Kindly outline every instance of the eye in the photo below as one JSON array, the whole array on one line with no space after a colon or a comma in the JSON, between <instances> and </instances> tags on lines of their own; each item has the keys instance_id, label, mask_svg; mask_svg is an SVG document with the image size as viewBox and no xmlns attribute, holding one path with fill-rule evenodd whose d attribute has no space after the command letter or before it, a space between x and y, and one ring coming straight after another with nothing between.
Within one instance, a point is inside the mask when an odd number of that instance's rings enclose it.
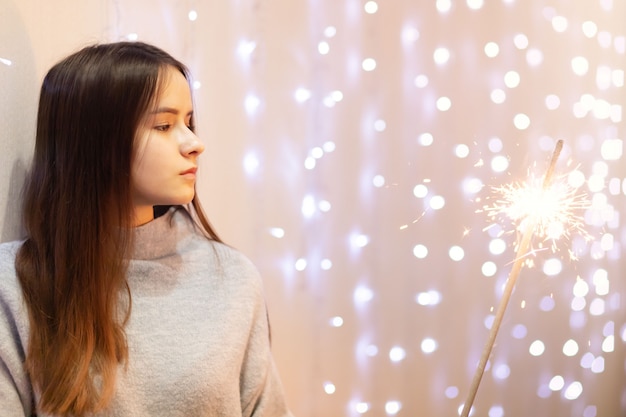
<instances>
[{"instance_id":1,"label":"eye","mask_svg":"<svg viewBox=\"0 0 626 417\"><path fill-rule=\"evenodd\" d=\"M158 131L165 132L169 130L171 126L170 124L164 124L162 125L158 125L153 128L157 130Z\"/></svg>"}]
</instances>

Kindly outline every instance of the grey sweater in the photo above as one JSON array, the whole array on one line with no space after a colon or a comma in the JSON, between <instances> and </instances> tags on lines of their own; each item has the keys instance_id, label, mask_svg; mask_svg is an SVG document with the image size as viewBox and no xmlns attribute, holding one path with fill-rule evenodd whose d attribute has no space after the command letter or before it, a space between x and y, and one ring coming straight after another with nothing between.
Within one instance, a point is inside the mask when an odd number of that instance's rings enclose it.
<instances>
[{"instance_id":1,"label":"grey sweater","mask_svg":"<svg viewBox=\"0 0 626 417\"><path fill-rule=\"evenodd\" d=\"M210 241L198 234L184 212L170 212L136 229L136 243L128 274L133 303L131 316L126 328L129 351L128 369L119 369L115 396L109 409L97 417L162 416L256 416L290 416L270 349L268 325L261 280L254 266L240 253L224 245ZM0 244L0 415L6 417L34 415L37 398L23 365L28 338L28 317L14 269L15 254L21 242Z\"/></svg>"}]
</instances>

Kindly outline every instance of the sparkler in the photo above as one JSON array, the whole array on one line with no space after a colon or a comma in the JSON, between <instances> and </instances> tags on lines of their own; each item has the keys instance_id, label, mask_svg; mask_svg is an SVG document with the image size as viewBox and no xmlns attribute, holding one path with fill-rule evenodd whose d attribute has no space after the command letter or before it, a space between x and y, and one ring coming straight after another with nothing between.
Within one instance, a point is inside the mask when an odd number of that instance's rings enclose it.
<instances>
[{"instance_id":1,"label":"sparkler","mask_svg":"<svg viewBox=\"0 0 626 417\"><path fill-rule=\"evenodd\" d=\"M517 279L524 264L532 265L532 261L528 256L534 235L543 241L552 240L552 251L556 250L556 239L566 236L573 230L579 231L585 234L582 228L583 222L574 214L575 210L586 207L585 197L577 193L577 189L564 183L553 184L554 170L563 146L563 141L559 140L556 145L548 168L542 182L532 181L528 183L508 185L494 189L502 196L494 205L485 209L492 218L502 213L518 224L516 230L521 237L517 243L517 250L514 262L505 286L504 291L471 385L461 416L467 417L470 412L502 320Z\"/></svg>"}]
</instances>

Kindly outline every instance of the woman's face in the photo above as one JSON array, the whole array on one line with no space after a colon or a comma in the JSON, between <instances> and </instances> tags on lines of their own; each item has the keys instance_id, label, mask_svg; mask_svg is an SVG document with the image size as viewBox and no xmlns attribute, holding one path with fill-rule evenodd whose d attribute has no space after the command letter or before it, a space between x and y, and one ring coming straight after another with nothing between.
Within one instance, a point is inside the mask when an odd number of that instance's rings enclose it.
<instances>
[{"instance_id":1,"label":"woman's face","mask_svg":"<svg viewBox=\"0 0 626 417\"><path fill-rule=\"evenodd\" d=\"M146 223L153 219L153 205L176 205L189 203L194 198L197 162L197 158L204 149L204 145L192 131L191 123L193 108L190 89L186 79L176 68L170 67L162 72L162 88L154 107L148 111L140 123L135 140L135 154L132 166L132 195L135 214L135 225Z\"/></svg>"}]
</instances>

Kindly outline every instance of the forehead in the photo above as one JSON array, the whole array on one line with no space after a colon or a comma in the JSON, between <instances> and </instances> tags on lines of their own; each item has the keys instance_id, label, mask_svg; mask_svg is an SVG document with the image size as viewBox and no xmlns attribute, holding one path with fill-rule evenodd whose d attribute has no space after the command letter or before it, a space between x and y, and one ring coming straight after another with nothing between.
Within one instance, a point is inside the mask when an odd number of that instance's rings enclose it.
<instances>
[{"instance_id":1,"label":"forehead","mask_svg":"<svg viewBox=\"0 0 626 417\"><path fill-rule=\"evenodd\" d=\"M159 72L158 83L158 88L155 100L157 103L164 100L171 99L191 100L191 92L189 82L183 73L177 68L170 66L166 66Z\"/></svg>"}]
</instances>

